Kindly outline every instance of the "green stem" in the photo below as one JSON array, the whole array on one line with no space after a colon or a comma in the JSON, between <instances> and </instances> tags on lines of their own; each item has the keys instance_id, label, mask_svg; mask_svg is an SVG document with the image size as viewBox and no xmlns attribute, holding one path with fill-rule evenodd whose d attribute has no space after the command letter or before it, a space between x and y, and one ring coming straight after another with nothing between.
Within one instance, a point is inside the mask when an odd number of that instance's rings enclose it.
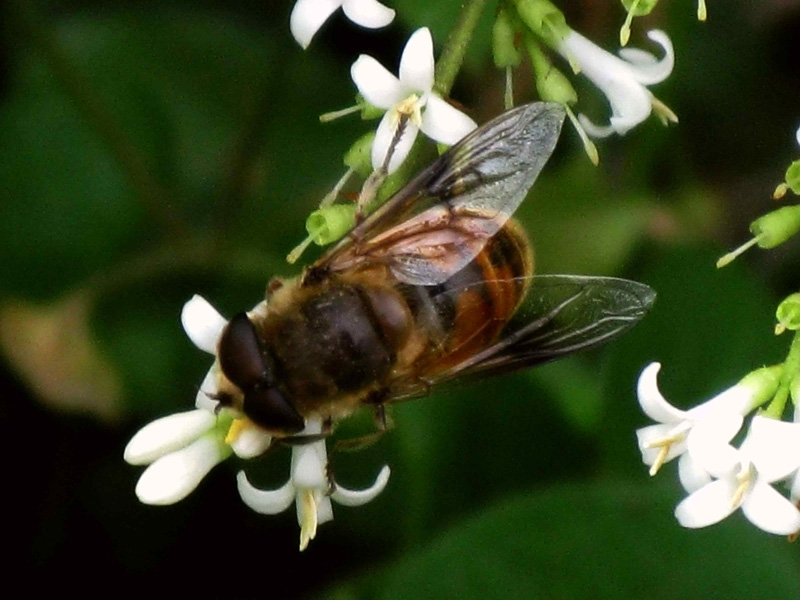
<instances>
[{"instance_id":1,"label":"green stem","mask_svg":"<svg viewBox=\"0 0 800 600\"><path fill-rule=\"evenodd\" d=\"M468 0L464 5L457 21L447 40L443 51L436 65L434 90L442 96L448 96L456 77L462 65L465 54L482 12L486 5L487 0Z\"/></svg>"},{"instance_id":2,"label":"green stem","mask_svg":"<svg viewBox=\"0 0 800 600\"><path fill-rule=\"evenodd\" d=\"M174 197L150 174L144 158L126 134L118 121L100 100L100 95L77 70L55 40L50 29L42 24L40 15L36 12L35 3L24 0L15 0L11 5L12 15L40 53L54 76L74 102L85 118L106 144L138 196L151 214L166 228L174 231L182 228L176 213L171 211L165 199Z\"/></svg>"},{"instance_id":3,"label":"green stem","mask_svg":"<svg viewBox=\"0 0 800 600\"><path fill-rule=\"evenodd\" d=\"M774 397L764 412L767 416L777 419L781 419L783 415L790 392L790 386L793 380L797 377L800 370L800 329L795 333L786 359L778 388Z\"/></svg>"}]
</instances>

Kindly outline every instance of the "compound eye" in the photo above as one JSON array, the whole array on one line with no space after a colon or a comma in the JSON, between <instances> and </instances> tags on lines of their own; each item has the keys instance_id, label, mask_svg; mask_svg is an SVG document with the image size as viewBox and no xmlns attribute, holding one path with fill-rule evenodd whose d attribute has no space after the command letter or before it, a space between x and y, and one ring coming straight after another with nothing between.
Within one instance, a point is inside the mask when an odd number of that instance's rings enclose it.
<instances>
[{"instance_id":1,"label":"compound eye","mask_svg":"<svg viewBox=\"0 0 800 600\"><path fill-rule=\"evenodd\" d=\"M243 411L252 421L270 431L278 431L286 433L297 433L305 427L305 420L277 389L258 387L245 392Z\"/></svg>"},{"instance_id":2,"label":"compound eye","mask_svg":"<svg viewBox=\"0 0 800 600\"><path fill-rule=\"evenodd\" d=\"M246 313L242 312L234 316L222 332L218 345L218 356L222 370L226 377L244 391L266 381L267 376L266 367L254 325Z\"/></svg>"}]
</instances>

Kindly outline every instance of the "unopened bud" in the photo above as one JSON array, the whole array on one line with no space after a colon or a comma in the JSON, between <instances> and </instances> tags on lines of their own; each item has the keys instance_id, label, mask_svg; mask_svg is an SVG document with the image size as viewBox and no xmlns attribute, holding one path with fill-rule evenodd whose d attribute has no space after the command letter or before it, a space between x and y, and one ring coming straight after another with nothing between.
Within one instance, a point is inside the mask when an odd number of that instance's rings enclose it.
<instances>
[{"instance_id":1,"label":"unopened bud","mask_svg":"<svg viewBox=\"0 0 800 600\"><path fill-rule=\"evenodd\" d=\"M506 10L501 8L494 23L492 31L492 46L494 63L498 68L502 68L519 65L521 60L521 56L516 46L517 29L514 24L511 14Z\"/></svg>"},{"instance_id":2,"label":"unopened bud","mask_svg":"<svg viewBox=\"0 0 800 600\"><path fill-rule=\"evenodd\" d=\"M515 0L517 11L521 19L532 32L551 47L558 48L571 31L562 12L557 7L547 0Z\"/></svg>"}]
</instances>

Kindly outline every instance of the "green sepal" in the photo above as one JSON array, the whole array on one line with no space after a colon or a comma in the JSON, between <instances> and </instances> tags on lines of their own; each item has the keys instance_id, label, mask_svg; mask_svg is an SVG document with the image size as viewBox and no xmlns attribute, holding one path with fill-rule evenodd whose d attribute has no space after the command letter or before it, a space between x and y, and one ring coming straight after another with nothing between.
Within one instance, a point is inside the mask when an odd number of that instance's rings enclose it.
<instances>
[{"instance_id":1,"label":"green sepal","mask_svg":"<svg viewBox=\"0 0 800 600\"><path fill-rule=\"evenodd\" d=\"M557 7L547 0L514 0L517 11L524 24L536 35L551 47L558 48L564 40L571 32L564 15Z\"/></svg>"},{"instance_id":2,"label":"green sepal","mask_svg":"<svg viewBox=\"0 0 800 600\"><path fill-rule=\"evenodd\" d=\"M795 331L800 329L800 293L794 293L783 300L779 305L776 311L776 320L786 329Z\"/></svg>"},{"instance_id":3,"label":"green sepal","mask_svg":"<svg viewBox=\"0 0 800 600\"><path fill-rule=\"evenodd\" d=\"M750 230L757 239L758 246L765 249L773 248L786 241L800 230L800 205L781 207L757 219L751 223Z\"/></svg>"},{"instance_id":4,"label":"green sepal","mask_svg":"<svg viewBox=\"0 0 800 600\"><path fill-rule=\"evenodd\" d=\"M632 12L634 16L643 16L649 14L654 9L658 2L658 0L620 0L625 9L628 14Z\"/></svg>"},{"instance_id":5,"label":"green sepal","mask_svg":"<svg viewBox=\"0 0 800 600\"><path fill-rule=\"evenodd\" d=\"M577 93L567 77L555 67L531 36L526 36L526 46L535 74L535 84L540 98L545 101L551 101L563 104L574 104L577 100Z\"/></svg>"},{"instance_id":6,"label":"green sepal","mask_svg":"<svg viewBox=\"0 0 800 600\"><path fill-rule=\"evenodd\" d=\"M501 8L493 25L492 34L492 46L494 63L498 68L513 67L518 65L521 61L521 55L516 46L516 39L518 31L513 18L507 9Z\"/></svg>"},{"instance_id":7,"label":"green sepal","mask_svg":"<svg viewBox=\"0 0 800 600\"><path fill-rule=\"evenodd\" d=\"M335 242L351 229L355 222L355 214L356 208L355 204L336 204L313 211L306 220L306 229L309 235L316 244L321 246Z\"/></svg>"}]
</instances>

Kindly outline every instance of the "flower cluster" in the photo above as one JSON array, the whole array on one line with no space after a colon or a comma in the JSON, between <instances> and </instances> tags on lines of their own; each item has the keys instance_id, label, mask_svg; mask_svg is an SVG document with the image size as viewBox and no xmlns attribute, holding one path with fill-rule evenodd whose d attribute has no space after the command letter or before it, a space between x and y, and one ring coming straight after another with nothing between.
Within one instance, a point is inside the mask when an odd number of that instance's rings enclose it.
<instances>
[{"instance_id":1,"label":"flower cluster","mask_svg":"<svg viewBox=\"0 0 800 600\"><path fill-rule=\"evenodd\" d=\"M133 436L124 451L124 459L132 465L148 465L137 484L135 492L142 503L156 505L168 505L182 500L195 489L213 467L235 454L240 459L253 459L263 454L276 440L267 432L233 409L222 405L215 399L231 387L215 359L197 394L195 410L170 415L149 423ZM351 491L336 484L329 472L321 421L310 418L300 436L309 436L311 443L293 444L290 477L286 485L276 491L260 491L250 485L243 471L238 474L238 487L243 501L257 511L268 515L285 511L296 499L298 521L301 527L300 550L304 549L315 536L317 525L332 519L331 499L347 506L356 506L368 502L378 495L387 484L390 472L388 466L382 469L375 483L367 490ZM195 296L183 307L182 322L187 335L198 348L216 356L218 340L228 322L201 296ZM262 302L248 314L252 316L266 310L266 302Z\"/></svg>"},{"instance_id":2,"label":"flower cluster","mask_svg":"<svg viewBox=\"0 0 800 600\"><path fill-rule=\"evenodd\" d=\"M800 512L796 504L800 497L800 410L795 410L795 422L787 422L761 415L752 416L745 438L737 449L731 442L743 425L746 415L775 396L780 386L786 382L783 365L762 368L751 373L735 385L707 401L687 411L678 409L667 402L657 386L658 363L651 363L640 374L637 390L640 404L645 413L657 423L637 430L637 436L644 463L650 466L650 474L655 475L663 464L679 457L679 478L688 495L675 509L675 517L683 527L698 528L717 523L740 508L745 516L757 527L774 534L788 535L800 532ZM794 374L792 396L796 399L799 376ZM790 490L787 498L773 484L782 484Z\"/></svg>"}]
</instances>

